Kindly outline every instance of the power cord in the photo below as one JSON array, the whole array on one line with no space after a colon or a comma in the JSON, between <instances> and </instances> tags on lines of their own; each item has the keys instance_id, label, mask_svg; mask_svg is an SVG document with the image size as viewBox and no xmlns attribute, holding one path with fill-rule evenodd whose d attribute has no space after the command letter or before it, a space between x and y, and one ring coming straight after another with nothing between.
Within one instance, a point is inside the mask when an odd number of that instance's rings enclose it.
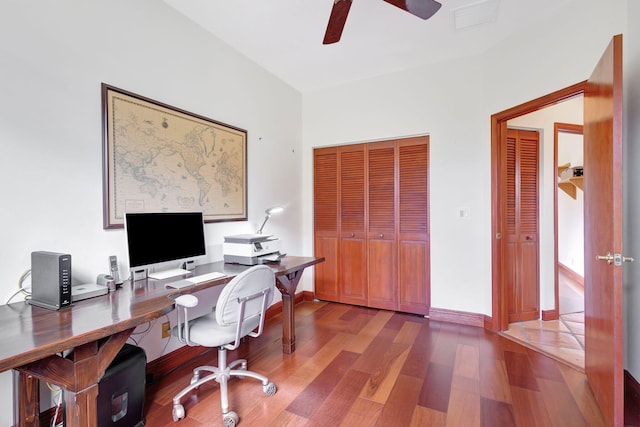
<instances>
[{"instance_id":1,"label":"power cord","mask_svg":"<svg viewBox=\"0 0 640 427\"><path fill-rule=\"evenodd\" d=\"M50 427L57 427L64 426L64 421L57 422L58 416L60 415L60 411L62 404L62 389L47 382L46 384L49 389L54 395L54 399L57 398L59 402L55 403L56 409L50 423Z\"/></svg>"},{"instance_id":2,"label":"power cord","mask_svg":"<svg viewBox=\"0 0 640 427\"><path fill-rule=\"evenodd\" d=\"M25 301L31 299L31 292L24 287L23 283L31 274L31 269L24 271L18 280L18 290L7 300L5 304L9 304L18 294L23 294L25 298Z\"/></svg>"}]
</instances>

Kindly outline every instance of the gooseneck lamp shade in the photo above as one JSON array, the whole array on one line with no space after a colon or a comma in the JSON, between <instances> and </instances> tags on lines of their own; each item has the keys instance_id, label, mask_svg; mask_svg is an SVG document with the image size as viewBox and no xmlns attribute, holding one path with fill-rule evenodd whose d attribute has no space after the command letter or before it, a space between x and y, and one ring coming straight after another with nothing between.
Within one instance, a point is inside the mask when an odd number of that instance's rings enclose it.
<instances>
[{"instance_id":1,"label":"gooseneck lamp shade","mask_svg":"<svg viewBox=\"0 0 640 427\"><path fill-rule=\"evenodd\" d=\"M262 234L262 231L269 218L274 214L282 212L285 209L282 207L274 207L267 209L265 212L266 215L264 220L262 224L258 230L257 229L256 234Z\"/></svg>"}]
</instances>

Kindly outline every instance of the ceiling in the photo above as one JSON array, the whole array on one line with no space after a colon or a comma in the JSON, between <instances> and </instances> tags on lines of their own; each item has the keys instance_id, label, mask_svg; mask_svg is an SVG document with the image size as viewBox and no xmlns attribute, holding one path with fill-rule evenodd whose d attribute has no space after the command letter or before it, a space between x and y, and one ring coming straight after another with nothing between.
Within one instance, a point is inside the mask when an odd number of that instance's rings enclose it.
<instances>
[{"instance_id":1,"label":"ceiling","mask_svg":"<svg viewBox=\"0 0 640 427\"><path fill-rule=\"evenodd\" d=\"M381 0L354 0L340 41L335 44L323 45L322 41L334 0L163 0L169 5L299 91L305 93L400 70L482 53L526 27L539 24L573 0L439 0L443 6L434 16L425 21Z\"/></svg>"}]
</instances>

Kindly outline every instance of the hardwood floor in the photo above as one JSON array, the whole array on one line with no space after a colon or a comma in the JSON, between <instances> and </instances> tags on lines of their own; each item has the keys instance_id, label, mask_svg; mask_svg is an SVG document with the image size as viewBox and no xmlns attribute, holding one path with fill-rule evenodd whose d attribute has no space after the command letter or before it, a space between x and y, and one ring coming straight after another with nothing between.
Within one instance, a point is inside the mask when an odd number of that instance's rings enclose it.
<instances>
[{"instance_id":1,"label":"hardwood floor","mask_svg":"<svg viewBox=\"0 0 640 427\"><path fill-rule=\"evenodd\" d=\"M229 355L229 360L247 356L250 369L267 375L279 388L275 396L265 397L260 383L249 378L230 381L230 406L240 417L239 426L465 426L563 426L603 426L602 418L583 373L496 334L480 328L435 321L412 315L324 302L304 302L296 306L297 351L291 355L281 354L281 316L270 319L263 336L248 341ZM215 364L216 352L215 348L190 365L183 366L148 386L146 396L146 427L166 426L189 427L222 425L218 383L208 384L183 400L187 417L176 424L171 420L172 397L190 381L192 367L204 364Z\"/></svg>"}]
</instances>

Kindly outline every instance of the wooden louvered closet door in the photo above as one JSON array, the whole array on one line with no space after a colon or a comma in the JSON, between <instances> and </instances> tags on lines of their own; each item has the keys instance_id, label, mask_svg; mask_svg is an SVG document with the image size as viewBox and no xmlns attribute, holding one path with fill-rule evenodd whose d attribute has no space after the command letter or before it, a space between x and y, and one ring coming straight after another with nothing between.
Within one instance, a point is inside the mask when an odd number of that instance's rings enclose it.
<instances>
[{"instance_id":1,"label":"wooden louvered closet door","mask_svg":"<svg viewBox=\"0 0 640 427\"><path fill-rule=\"evenodd\" d=\"M317 298L332 301L339 301L338 276L338 249L339 245L338 212L338 151L335 147L318 149L314 150L314 238L315 256L324 257L325 261L315 266L315 293Z\"/></svg>"},{"instance_id":2,"label":"wooden louvered closet door","mask_svg":"<svg viewBox=\"0 0 640 427\"><path fill-rule=\"evenodd\" d=\"M428 172L429 156L429 137L423 136L405 139L318 149L314 150L314 215L315 255L325 257L325 262L318 265L315 271L315 296L320 299L427 315L430 301Z\"/></svg>"},{"instance_id":3,"label":"wooden louvered closet door","mask_svg":"<svg viewBox=\"0 0 640 427\"><path fill-rule=\"evenodd\" d=\"M365 223L365 148L363 144L340 147L339 152L339 196L340 200L339 211L340 242L339 247L339 283L340 301L351 304L366 305L368 296L367 291L367 271Z\"/></svg>"},{"instance_id":4,"label":"wooden louvered closet door","mask_svg":"<svg viewBox=\"0 0 640 427\"><path fill-rule=\"evenodd\" d=\"M398 310L413 313L427 315L430 305L430 252L428 180L429 152L429 138L425 136L401 140L398 144L398 194L398 236L399 262L398 267L400 272L398 280Z\"/></svg>"},{"instance_id":5,"label":"wooden louvered closet door","mask_svg":"<svg viewBox=\"0 0 640 427\"><path fill-rule=\"evenodd\" d=\"M396 232L396 190L395 141L369 143L367 148L368 168L368 234L368 279L369 301L368 306L376 308L396 310L397 306L397 255Z\"/></svg>"},{"instance_id":6,"label":"wooden louvered closet door","mask_svg":"<svg viewBox=\"0 0 640 427\"><path fill-rule=\"evenodd\" d=\"M505 267L509 322L527 321L539 318L539 240L538 205L539 133L534 131L507 129L506 150L506 244Z\"/></svg>"}]
</instances>

